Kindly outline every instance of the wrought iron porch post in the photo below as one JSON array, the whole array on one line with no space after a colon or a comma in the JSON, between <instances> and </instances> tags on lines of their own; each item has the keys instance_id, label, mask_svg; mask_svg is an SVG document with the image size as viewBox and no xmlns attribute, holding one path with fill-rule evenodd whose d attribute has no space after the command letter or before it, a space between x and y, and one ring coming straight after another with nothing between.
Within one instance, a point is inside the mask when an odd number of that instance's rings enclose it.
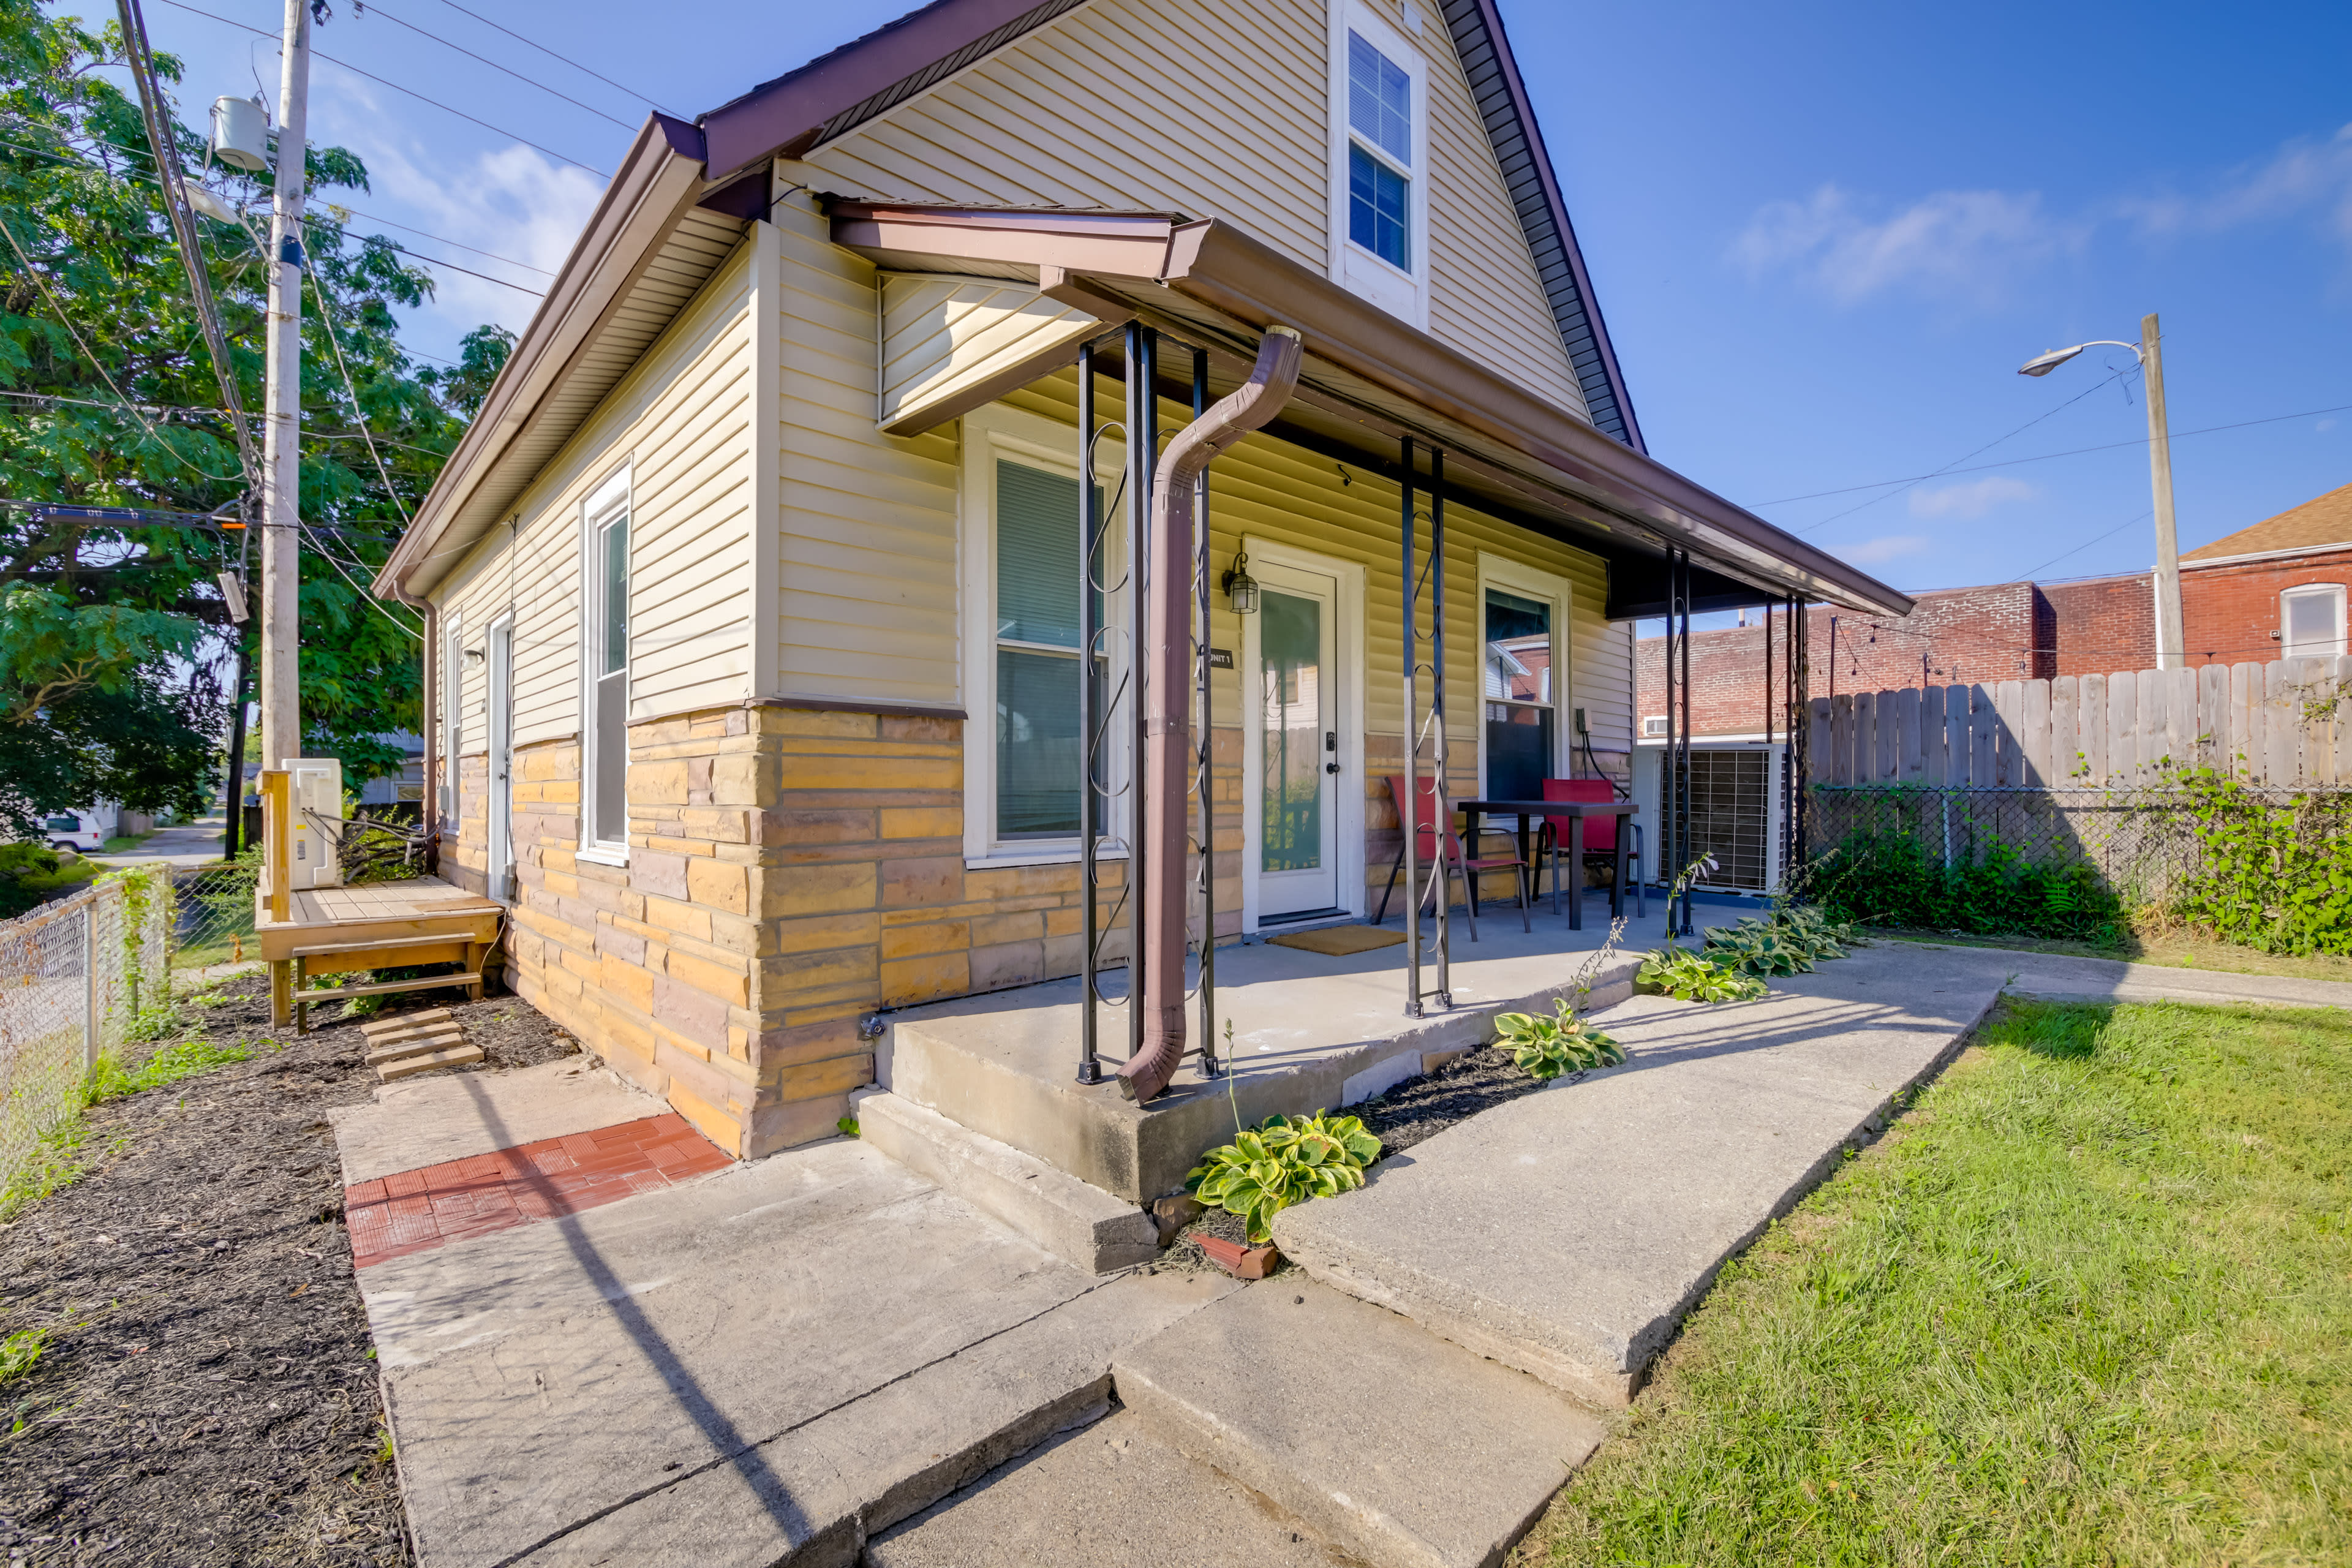
<instances>
[{"instance_id":1,"label":"wrought iron porch post","mask_svg":"<svg viewBox=\"0 0 2352 1568\"><path fill-rule=\"evenodd\" d=\"M1449 756L1445 713L1445 673L1444 504L1442 449L1433 446L1431 487L1432 671L1432 722L1433 732L1433 795L1438 830L1437 895L1435 902L1437 974L1436 996L1440 1005L1450 1009L1454 1004L1450 990L1450 903L1443 873L1444 836L1450 828ZM1465 864L1465 898L1475 899L1475 889Z\"/></svg>"},{"instance_id":2,"label":"wrought iron porch post","mask_svg":"<svg viewBox=\"0 0 2352 1568\"><path fill-rule=\"evenodd\" d=\"M1145 969L1140 897L1145 885L1146 865L1144 818L1146 723L1145 699L1146 663L1141 644L1148 611L1148 529L1157 455L1156 331L1131 322L1126 330L1128 475L1129 535L1128 562L1129 747L1127 773L1129 799L1125 905L1129 912L1128 1010L1129 1060L1140 1055L1143 1043L1142 995Z\"/></svg>"},{"instance_id":3,"label":"wrought iron porch post","mask_svg":"<svg viewBox=\"0 0 2352 1568\"><path fill-rule=\"evenodd\" d=\"M1801 595L1791 595L1790 626L1792 651L1791 723L1791 773L1793 782L1791 856L1795 865L1805 865L1809 855L1808 828L1811 711L1810 705L1810 669L1806 605Z\"/></svg>"},{"instance_id":4,"label":"wrought iron porch post","mask_svg":"<svg viewBox=\"0 0 2352 1568\"><path fill-rule=\"evenodd\" d=\"M1402 439L1402 750L1405 798L1398 804L1402 837L1402 852L1408 894L1405 910L1408 989L1404 1015L1412 1018L1423 1016L1419 926L1420 886L1416 825L1418 792L1417 643L1416 605L1418 588L1415 557L1415 478L1412 438Z\"/></svg>"},{"instance_id":5,"label":"wrought iron porch post","mask_svg":"<svg viewBox=\"0 0 2352 1568\"><path fill-rule=\"evenodd\" d=\"M1696 854L1689 801L1691 780L1691 684L1689 665L1691 595L1689 554L1680 551L1679 593L1680 611L1679 655L1680 741L1676 803L1681 823L1682 850L1685 865ZM1681 935L1691 935L1693 890L1690 881L1685 881L1681 902L1681 913L1676 930Z\"/></svg>"},{"instance_id":6,"label":"wrought iron porch post","mask_svg":"<svg viewBox=\"0 0 2352 1568\"><path fill-rule=\"evenodd\" d=\"M1097 898L1098 883L1097 858L1100 816L1096 781L1097 694L1095 668L1100 630L1097 587L1096 547L1099 531L1095 468L1097 433L1095 343L1090 339L1080 345L1077 356L1080 511L1079 565L1080 670L1079 694L1082 956L1081 1049L1077 1079L1083 1084L1099 1084L1097 996L1098 920Z\"/></svg>"},{"instance_id":7,"label":"wrought iron porch post","mask_svg":"<svg viewBox=\"0 0 2352 1568\"><path fill-rule=\"evenodd\" d=\"M1214 889L1214 829L1212 643L1212 549L1208 474L1203 470L1195 484L1195 589L1199 630L1195 653L1199 714L1195 776L1198 809L1202 931L1199 965L1200 1067L1203 1077L1216 1077L1220 1069L1214 1028L1214 952L1216 942L1216 902ZM1208 406L1208 354L1198 346L1192 350L1192 416L1198 422Z\"/></svg>"}]
</instances>

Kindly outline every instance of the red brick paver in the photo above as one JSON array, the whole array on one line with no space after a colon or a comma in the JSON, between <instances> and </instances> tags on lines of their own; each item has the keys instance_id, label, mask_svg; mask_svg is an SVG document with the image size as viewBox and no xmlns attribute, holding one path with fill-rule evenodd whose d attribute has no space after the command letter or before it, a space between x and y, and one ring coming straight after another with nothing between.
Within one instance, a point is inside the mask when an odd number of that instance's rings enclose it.
<instances>
[{"instance_id":1,"label":"red brick paver","mask_svg":"<svg viewBox=\"0 0 2352 1568\"><path fill-rule=\"evenodd\" d=\"M346 1188L345 1211L356 1267L362 1268L455 1241L579 1212L725 1168L732 1162L676 1113L666 1113L587 1132L554 1138L383 1177Z\"/></svg>"}]
</instances>

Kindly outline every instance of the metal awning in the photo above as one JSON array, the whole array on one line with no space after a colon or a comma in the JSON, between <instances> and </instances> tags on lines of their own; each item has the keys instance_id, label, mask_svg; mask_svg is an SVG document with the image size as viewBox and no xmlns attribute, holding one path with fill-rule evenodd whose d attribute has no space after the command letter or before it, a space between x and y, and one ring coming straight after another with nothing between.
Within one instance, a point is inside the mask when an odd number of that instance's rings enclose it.
<instances>
[{"instance_id":1,"label":"metal awning","mask_svg":"<svg viewBox=\"0 0 2352 1568\"><path fill-rule=\"evenodd\" d=\"M1213 395L1244 380L1265 328L1280 321L1302 332L1307 355L1297 398L1268 433L1381 473L1396 469L1400 440L1407 436L1446 450L1454 491L1478 510L1569 541L1612 562L1611 617L1663 614L1668 551L1687 550L1695 564L1692 608L1703 611L1799 595L1885 616L1908 614L1910 598L1609 437L1589 424L1218 219L1187 221L1179 215L950 208L835 201L832 207L834 241L894 270L1033 276L1046 294L1111 321L1133 318L1210 351Z\"/></svg>"}]
</instances>

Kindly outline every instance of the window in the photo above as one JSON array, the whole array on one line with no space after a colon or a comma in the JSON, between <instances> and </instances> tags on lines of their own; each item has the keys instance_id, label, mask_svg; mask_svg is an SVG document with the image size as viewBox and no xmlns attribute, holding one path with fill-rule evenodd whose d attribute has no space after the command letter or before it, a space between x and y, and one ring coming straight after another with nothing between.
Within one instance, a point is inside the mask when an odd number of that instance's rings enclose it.
<instances>
[{"instance_id":1,"label":"window","mask_svg":"<svg viewBox=\"0 0 2352 1568\"><path fill-rule=\"evenodd\" d=\"M1643 732L1644 736L1665 736L1668 732L1668 720L1664 715L1644 716L1643 722Z\"/></svg>"},{"instance_id":2,"label":"window","mask_svg":"<svg viewBox=\"0 0 2352 1568\"><path fill-rule=\"evenodd\" d=\"M1411 272L1410 171L1412 167L1411 76L1352 28L1349 34L1349 240L1402 271Z\"/></svg>"},{"instance_id":3,"label":"window","mask_svg":"<svg viewBox=\"0 0 2352 1568\"><path fill-rule=\"evenodd\" d=\"M583 589L585 675L581 845L593 858L625 859L628 835L627 783L630 650L628 617L631 557L627 475L625 471L599 490L584 508Z\"/></svg>"},{"instance_id":4,"label":"window","mask_svg":"<svg viewBox=\"0 0 2352 1568\"><path fill-rule=\"evenodd\" d=\"M1423 175L1427 152L1423 88L1424 57L1364 0L1343 0L1333 7L1331 123L1332 269L1335 281L1417 325L1425 325L1428 310L1425 270L1427 195Z\"/></svg>"},{"instance_id":5,"label":"window","mask_svg":"<svg viewBox=\"0 0 2352 1568\"><path fill-rule=\"evenodd\" d=\"M48 830L70 833L80 831L80 824L78 817L70 816L58 816L48 817L46 824Z\"/></svg>"},{"instance_id":6,"label":"window","mask_svg":"<svg viewBox=\"0 0 2352 1568\"><path fill-rule=\"evenodd\" d=\"M2285 590L2281 595L2281 639L2283 657L2340 657L2346 652L2345 606L2346 592L2343 584L2311 584Z\"/></svg>"},{"instance_id":7,"label":"window","mask_svg":"<svg viewBox=\"0 0 2352 1568\"><path fill-rule=\"evenodd\" d=\"M460 715L464 667L460 622L452 615L445 630L440 659L440 739L437 760L439 773L437 794L441 832L455 833L457 826L457 778L458 774L457 753L461 737Z\"/></svg>"},{"instance_id":8,"label":"window","mask_svg":"<svg viewBox=\"0 0 2352 1568\"><path fill-rule=\"evenodd\" d=\"M1484 670L1486 790L1491 798L1528 800L1541 798L1543 779L1552 776L1556 752L1553 678L1553 605L1548 601L1489 585L1485 592Z\"/></svg>"},{"instance_id":9,"label":"window","mask_svg":"<svg viewBox=\"0 0 2352 1568\"><path fill-rule=\"evenodd\" d=\"M1079 481L1003 458L995 463L996 561L995 565L995 837L1001 841L1076 837L1080 831L1080 785L1084 768L1080 730Z\"/></svg>"},{"instance_id":10,"label":"window","mask_svg":"<svg viewBox=\"0 0 2352 1568\"><path fill-rule=\"evenodd\" d=\"M965 852L969 863L1052 863L1078 858L1086 750L1080 714L1081 679L1091 679L1099 699L1106 664L1125 658L1125 641L1114 632L1097 640L1091 661L1083 647L1081 592L1091 592L1097 620L1119 613L1118 604L1087 585L1081 565L1081 490L1074 457L1076 431L1040 417L991 405L962 419L962 614L966 724ZM1123 794L1116 777L1097 826L1105 838L1122 839ZM1121 569L1115 552L1124 521L1112 519L1099 546L1114 554L1107 566L1097 562L1096 582L1118 582ZM1107 503L1097 484L1097 508Z\"/></svg>"}]
</instances>

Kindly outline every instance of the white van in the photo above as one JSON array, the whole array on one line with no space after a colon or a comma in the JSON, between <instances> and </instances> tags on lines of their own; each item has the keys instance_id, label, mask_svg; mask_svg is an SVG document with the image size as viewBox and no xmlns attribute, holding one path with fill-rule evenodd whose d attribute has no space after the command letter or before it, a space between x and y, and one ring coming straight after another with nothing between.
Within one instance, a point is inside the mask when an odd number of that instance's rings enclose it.
<instances>
[{"instance_id":1,"label":"white van","mask_svg":"<svg viewBox=\"0 0 2352 1568\"><path fill-rule=\"evenodd\" d=\"M43 838L54 848L68 848L83 853L95 853L101 850L112 828L112 822L94 809L86 809L77 812L60 812L43 818Z\"/></svg>"}]
</instances>

